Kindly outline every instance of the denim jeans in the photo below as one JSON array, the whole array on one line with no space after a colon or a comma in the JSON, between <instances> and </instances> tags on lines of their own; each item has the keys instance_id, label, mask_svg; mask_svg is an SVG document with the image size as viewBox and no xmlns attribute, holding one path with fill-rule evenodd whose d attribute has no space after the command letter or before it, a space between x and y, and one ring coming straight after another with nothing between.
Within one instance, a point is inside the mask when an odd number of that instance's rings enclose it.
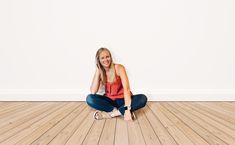
<instances>
[{"instance_id":1,"label":"denim jeans","mask_svg":"<svg viewBox=\"0 0 235 145\"><path fill-rule=\"evenodd\" d=\"M120 112L123 116L125 111L124 105L125 103L124 98L120 98L120 99L113 100L104 95L93 94L89 94L86 99L87 104L91 107L97 110L108 112L110 112L115 108L117 108ZM131 112L132 112L141 108L145 106L147 102L147 97L143 94L139 94L135 95L132 95L131 98Z\"/></svg>"}]
</instances>

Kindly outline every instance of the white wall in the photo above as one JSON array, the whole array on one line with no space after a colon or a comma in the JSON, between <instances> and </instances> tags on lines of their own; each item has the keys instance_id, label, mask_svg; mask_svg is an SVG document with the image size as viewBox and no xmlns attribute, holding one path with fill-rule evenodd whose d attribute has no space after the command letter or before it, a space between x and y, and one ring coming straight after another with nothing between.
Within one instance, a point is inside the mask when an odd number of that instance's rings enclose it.
<instances>
[{"instance_id":1,"label":"white wall","mask_svg":"<svg viewBox=\"0 0 235 145\"><path fill-rule=\"evenodd\" d=\"M154 0L121 0L117 1L111 0L45 0L0 0L0 100L84 100L89 91L89 87L94 73L94 55L99 47L108 47L113 53L115 61L126 66L133 93L146 93L151 100L235 100L235 4L234 0L170 0L166 1Z\"/></svg>"}]
</instances>

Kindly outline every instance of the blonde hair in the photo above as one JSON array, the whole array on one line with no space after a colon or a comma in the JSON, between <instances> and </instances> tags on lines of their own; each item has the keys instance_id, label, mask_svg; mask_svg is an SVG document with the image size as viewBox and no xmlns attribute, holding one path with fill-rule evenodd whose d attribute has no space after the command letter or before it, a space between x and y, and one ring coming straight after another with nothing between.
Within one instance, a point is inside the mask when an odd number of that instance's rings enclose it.
<instances>
[{"instance_id":1,"label":"blonde hair","mask_svg":"<svg viewBox=\"0 0 235 145\"><path fill-rule=\"evenodd\" d=\"M99 58L100 60L100 56L101 52L106 51L109 53L111 61L110 69L109 82L111 83L115 82L116 79L115 74L115 70L113 61L111 53L107 48L103 48L103 47L99 49L98 49L96 53L96 64L100 71L101 77L101 81L103 85L107 82L107 78L105 69L104 68L101 64Z\"/></svg>"}]
</instances>

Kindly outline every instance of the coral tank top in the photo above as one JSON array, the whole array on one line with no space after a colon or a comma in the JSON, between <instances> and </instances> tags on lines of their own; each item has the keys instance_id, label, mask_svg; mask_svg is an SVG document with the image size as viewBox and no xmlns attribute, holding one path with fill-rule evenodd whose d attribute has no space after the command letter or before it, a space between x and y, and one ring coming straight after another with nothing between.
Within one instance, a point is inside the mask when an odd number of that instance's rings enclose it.
<instances>
[{"instance_id":1,"label":"coral tank top","mask_svg":"<svg viewBox=\"0 0 235 145\"><path fill-rule=\"evenodd\" d=\"M113 100L119 99L120 98L124 98L124 91L120 76L118 76L115 72L116 80L116 81L111 84L112 83L106 82L105 85L105 93L104 95L112 99Z\"/></svg>"}]
</instances>

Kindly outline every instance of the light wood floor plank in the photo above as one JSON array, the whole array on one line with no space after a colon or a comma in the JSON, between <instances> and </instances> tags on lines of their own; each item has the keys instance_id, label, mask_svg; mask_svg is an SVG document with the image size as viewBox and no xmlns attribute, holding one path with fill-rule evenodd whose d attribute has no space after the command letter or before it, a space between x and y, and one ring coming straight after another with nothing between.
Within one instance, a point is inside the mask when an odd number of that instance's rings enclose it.
<instances>
[{"instance_id":1,"label":"light wood floor plank","mask_svg":"<svg viewBox=\"0 0 235 145\"><path fill-rule=\"evenodd\" d=\"M72 105L73 106L69 108L63 112L57 115L57 116L50 120L45 124L37 129L28 136L22 139L18 142L17 141L16 145L28 145L30 144L37 139L43 134L45 133L54 126L58 123L64 118L68 116L71 112L72 111L77 108L79 104L75 103L71 103Z\"/></svg>"},{"instance_id":2,"label":"light wood floor plank","mask_svg":"<svg viewBox=\"0 0 235 145\"><path fill-rule=\"evenodd\" d=\"M83 121L79 127L69 139L67 143L65 144L68 145L80 145L82 144L90 129L94 122L94 119L91 117L93 113L91 110L92 109L87 110L89 111L89 113Z\"/></svg>"},{"instance_id":3,"label":"light wood floor plank","mask_svg":"<svg viewBox=\"0 0 235 145\"><path fill-rule=\"evenodd\" d=\"M21 107L20 112L15 113L17 114L12 114L3 118L0 119L0 128L5 125L8 124L10 124L15 121L19 119L21 119L25 117L29 114L30 114L34 111L39 110L37 109L43 106L47 106L49 104L43 103L40 104L29 106L30 109L22 109Z\"/></svg>"},{"instance_id":4,"label":"light wood floor plank","mask_svg":"<svg viewBox=\"0 0 235 145\"><path fill-rule=\"evenodd\" d=\"M22 120L24 121L20 123L22 124L16 124L12 127L7 125L1 128L0 132L2 132L2 134L0 136L0 142L2 142L7 139L21 131L25 129L31 125L35 123L40 120L46 116L50 114L56 110L60 107L64 105L64 103L62 103L56 104L54 103L50 105L51 106L45 107L43 108L38 111L42 111L40 115L35 116L35 114L32 114L29 116L33 117L31 119L27 121L28 120ZM11 123L10 125L12 125Z\"/></svg>"},{"instance_id":5,"label":"light wood floor plank","mask_svg":"<svg viewBox=\"0 0 235 145\"><path fill-rule=\"evenodd\" d=\"M214 103L222 108L234 113L235 107L235 106L232 105L227 103L227 104L223 102L216 102Z\"/></svg>"},{"instance_id":6,"label":"light wood floor plank","mask_svg":"<svg viewBox=\"0 0 235 145\"><path fill-rule=\"evenodd\" d=\"M235 131L231 129L231 125L230 127L225 126L227 125L222 124L215 120L207 116L202 113L199 112L194 109L192 105L190 106L186 105L186 103L182 103L177 105L181 105L181 104L189 110L189 111L197 116L206 122L210 124L226 134L230 136L230 135L235 136Z\"/></svg>"},{"instance_id":7,"label":"light wood floor plank","mask_svg":"<svg viewBox=\"0 0 235 145\"><path fill-rule=\"evenodd\" d=\"M100 137L104 127L105 121L105 119L101 120L98 120L94 121L94 123L91 128L85 139L82 144L83 145L97 145L99 141Z\"/></svg>"},{"instance_id":8,"label":"light wood floor plank","mask_svg":"<svg viewBox=\"0 0 235 145\"><path fill-rule=\"evenodd\" d=\"M116 118L111 118L113 119L106 119L106 121L101 135L100 138L98 145L113 145L114 143L114 135L116 127Z\"/></svg>"},{"instance_id":9,"label":"light wood floor plank","mask_svg":"<svg viewBox=\"0 0 235 145\"><path fill-rule=\"evenodd\" d=\"M59 116L61 119L61 115L63 115L68 112L69 109L73 109L75 105L70 103L66 103L68 104L57 110L51 114L52 115L47 116L34 124L23 130L19 132L13 136L9 138L3 142L1 142L1 145L11 145L15 144L20 141L22 140L22 141L29 139L31 139L31 135L36 133L39 131L43 133L45 127L48 127L49 125L53 125L53 122L50 121L55 118L58 119Z\"/></svg>"},{"instance_id":10,"label":"light wood floor plank","mask_svg":"<svg viewBox=\"0 0 235 145\"><path fill-rule=\"evenodd\" d=\"M159 109L163 111L161 112L165 112L165 115L172 121L174 125L182 131L194 144L210 145L209 144L208 142L207 142L200 136L189 126L183 122L180 118L176 117L173 113L168 110L166 106L163 105L166 103L162 103L160 104L159 102Z\"/></svg>"},{"instance_id":11,"label":"light wood floor plank","mask_svg":"<svg viewBox=\"0 0 235 145\"><path fill-rule=\"evenodd\" d=\"M229 117L232 113L232 115L231 118L232 116L235 121L235 114L234 110L228 109L224 107L223 108L220 104L219 106L219 103L216 102L212 103L208 102L204 102L202 103L208 106L217 110L219 110L226 114L228 114Z\"/></svg>"},{"instance_id":12,"label":"light wood floor plank","mask_svg":"<svg viewBox=\"0 0 235 145\"><path fill-rule=\"evenodd\" d=\"M17 102L2 102L1 106L0 104L0 109L3 110L7 110L13 107L20 106L25 104L29 104L26 102L19 102L21 103Z\"/></svg>"},{"instance_id":13,"label":"light wood floor plank","mask_svg":"<svg viewBox=\"0 0 235 145\"><path fill-rule=\"evenodd\" d=\"M204 110L206 112L210 113L210 114L226 121L234 125L235 125L235 121L234 123L232 118L231 120L231 115L229 116L226 115L221 112L217 111L218 110L213 110L213 109L205 105L202 104L204 103L199 102L201 103L198 102L193 103L199 107L197 108L200 108Z\"/></svg>"},{"instance_id":14,"label":"light wood floor plank","mask_svg":"<svg viewBox=\"0 0 235 145\"><path fill-rule=\"evenodd\" d=\"M231 131L231 130L213 120L208 117L197 112L192 109L191 109L184 105L179 103L174 103L183 109L188 111L184 111L188 116L194 120L199 124L202 126L204 126L207 130L211 132L216 136L225 142L229 144L233 144L235 141L230 135L233 135L234 133L229 131ZM224 130L229 132L233 134L231 134L229 135L224 132Z\"/></svg>"},{"instance_id":15,"label":"light wood floor plank","mask_svg":"<svg viewBox=\"0 0 235 145\"><path fill-rule=\"evenodd\" d=\"M216 114L216 112L207 111L209 110L196 103L184 103L184 105L185 105L192 108L193 109L199 112L200 113L205 115L218 122L219 123L220 123L226 126L232 130L235 131L235 125L227 121L226 120L219 117L218 118L218 114Z\"/></svg>"},{"instance_id":16,"label":"light wood floor plank","mask_svg":"<svg viewBox=\"0 0 235 145\"><path fill-rule=\"evenodd\" d=\"M141 129L139 125L138 120L135 120L132 122L128 122L128 131L129 141L129 145L146 145L143 135L141 131ZM136 113L137 117L139 115L138 112ZM138 119L138 117L136 118Z\"/></svg>"},{"instance_id":17,"label":"light wood floor plank","mask_svg":"<svg viewBox=\"0 0 235 145\"><path fill-rule=\"evenodd\" d=\"M122 117L118 117L117 120L116 125L115 140L114 145L129 145L129 141L128 132L127 123L129 122L124 121Z\"/></svg>"},{"instance_id":18,"label":"light wood floor plank","mask_svg":"<svg viewBox=\"0 0 235 145\"><path fill-rule=\"evenodd\" d=\"M168 110L169 110L173 113L178 117L181 118L182 121L189 126L203 138L210 144L213 145L225 145L227 144L220 139L214 135L202 126L201 126L193 119L184 114L184 110L183 110L177 106L176 107L175 102L171 102L169 103L168 101L168 103L164 105L167 106ZM168 105L169 104L171 105Z\"/></svg>"},{"instance_id":19,"label":"light wood floor plank","mask_svg":"<svg viewBox=\"0 0 235 145\"><path fill-rule=\"evenodd\" d=\"M4 108L1 108L0 111L0 118L4 118L4 117L8 116L8 114L18 113L16 112L20 111L20 108L30 106L28 105L33 105L33 103L18 103L17 105L2 109Z\"/></svg>"},{"instance_id":20,"label":"light wood floor plank","mask_svg":"<svg viewBox=\"0 0 235 145\"><path fill-rule=\"evenodd\" d=\"M232 109L233 107L233 111L235 109L235 105L234 102L221 102L224 106L228 106L227 105L231 107Z\"/></svg>"},{"instance_id":21,"label":"light wood floor plank","mask_svg":"<svg viewBox=\"0 0 235 145\"><path fill-rule=\"evenodd\" d=\"M233 124L235 125L235 115L234 117L231 113L230 115L229 113L222 110L219 109L221 108L215 107L216 108L212 107L214 106L208 105L204 102L201 102L197 104L201 104L200 105L205 107L209 110L212 110L210 111L216 113L214 115L221 117Z\"/></svg>"},{"instance_id":22,"label":"light wood floor plank","mask_svg":"<svg viewBox=\"0 0 235 145\"><path fill-rule=\"evenodd\" d=\"M167 130L160 121L157 115L156 117L151 110L147 105L143 110L152 126L156 134L157 134L162 145L177 145L177 144L173 138L169 133Z\"/></svg>"},{"instance_id":23,"label":"light wood floor plank","mask_svg":"<svg viewBox=\"0 0 235 145\"><path fill-rule=\"evenodd\" d=\"M53 138L55 138L56 135L60 132L69 124L73 121L75 117L76 117L81 113L82 109L84 109L85 104L83 103L82 105L78 104L80 105L67 116L61 120L61 121L57 123L59 124L55 124L52 128L42 135L32 143L30 144L33 145L42 145L50 143Z\"/></svg>"},{"instance_id":24,"label":"light wood floor plank","mask_svg":"<svg viewBox=\"0 0 235 145\"><path fill-rule=\"evenodd\" d=\"M87 118L90 111L90 108L85 104L83 104L83 111L74 119L73 119L71 123L61 131L59 133L49 144L50 145L62 145L66 144L66 143L69 139L81 125L85 118Z\"/></svg>"},{"instance_id":25,"label":"light wood floor plank","mask_svg":"<svg viewBox=\"0 0 235 145\"><path fill-rule=\"evenodd\" d=\"M160 140L159 142L158 136L157 136L152 128L151 124L150 124L145 115L143 111L141 110L136 111L139 112L138 119L139 124L141 128L142 133L145 140L146 145L161 145Z\"/></svg>"},{"instance_id":26,"label":"light wood floor plank","mask_svg":"<svg viewBox=\"0 0 235 145\"><path fill-rule=\"evenodd\" d=\"M165 116L165 113L167 113L163 111L159 108L159 106L160 108L159 103L153 103L149 104L149 106L156 115L160 117L159 118L161 122L164 126L168 130L171 135L175 140L178 144L187 145L193 145L193 142L189 139L187 137L183 132L172 123L170 119Z\"/></svg>"}]
</instances>

